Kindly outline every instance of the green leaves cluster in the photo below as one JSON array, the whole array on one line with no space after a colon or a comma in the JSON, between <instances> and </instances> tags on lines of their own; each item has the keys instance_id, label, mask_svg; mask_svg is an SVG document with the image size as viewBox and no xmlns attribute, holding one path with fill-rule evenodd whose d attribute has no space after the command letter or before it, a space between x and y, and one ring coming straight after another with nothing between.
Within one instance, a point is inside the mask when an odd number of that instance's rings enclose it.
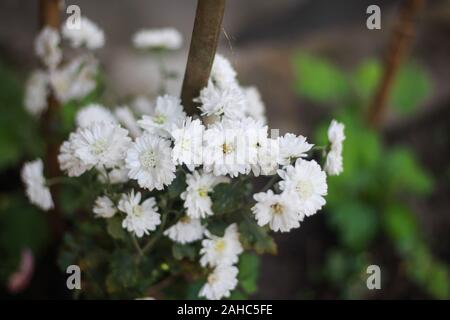
<instances>
[{"instance_id":1,"label":"green leaves cluster","mask_svg":"<svg viewBox=\"0 0 450 320\"><path fill-rule=\"evenodd\" d=\"M372 59L364 62L347 74L326 59L304 54L299 54L294 57L294 64L296 79L295 88L298 94L317 103L333 103L347 108L341 109L337 119L345 124L346 139L343 152L344 164L344 173L338 177L329 177L326 213L327 222L338 238L338 246L328 253L321 278L327 279L339 290L343 298L358 298L368 293L364 287L365 267L376 262L371 254L383 238L387 236L397 254L406 266L407 275L432 296L438 298L449 298L450 275L446 266L434 258L423 239L416 217L406 204L406 199L413 197L425 197L432 192L434 183L432 178L421 166L412 151L405 147L397 146L388 148L382 144L382 137L362 124L363 114L382 75L382 66L380 62ZM402 67L395 81L388 104L399 114L410 114L427 99L431 92L431 83L427 74L418 64L409 63ZM316 140L324 144L328 122L316 131Z\"/></svg>"},{"instance_id":2,"label":"green leaves cluster","mask_svg":"<svg viewBox=\"0 0 450 320\"><path fill-rule=\"evenodd\" d=\"M316 103L335 103L344 104L354 102L361 108L365 108L372 97L375 89L382 76L382 65L378 60L370 59L362 63L354 70L348 74L326 59L308 54L298 53L294 58L295 91L300 95ZM390 95L389 104L398 114L411 114L431 95L432 87L430 78L426 71L419 65L415 63L409 63L401 67L396 78Z\"/></svg>"}]
</instances>

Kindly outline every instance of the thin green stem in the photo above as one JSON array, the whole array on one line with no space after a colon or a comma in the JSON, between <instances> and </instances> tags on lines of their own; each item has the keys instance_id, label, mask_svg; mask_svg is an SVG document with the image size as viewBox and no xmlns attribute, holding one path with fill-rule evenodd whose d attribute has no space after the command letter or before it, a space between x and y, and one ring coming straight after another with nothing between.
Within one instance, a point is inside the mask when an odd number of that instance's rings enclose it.
<instances>
[{"instance_id":1,"label":"thin green stem","mask_svg":"<svg viewBox=\"0 0 450 320\"><path fill-rule=\"evenodd\" d=\"M47 186L51 186L55 185L60 184L72 185L78 187L78 188L82 188L81 184L76 181L76 180L66 177L62 176L57 176L59 177L55 177L47 179L46 182Z\"/></svg>"},{"instance_id":2,"label":"thin green stem","mask_svg":"<svg viewBox=\"0 0 450 320\"><path fill-rule=\"evenodd\" d=\"M141 257L145 254L143 254L143 250L141 248L135 236L133 234L132 236L132 240L135 247L140 257Z\"/></svg>"},{"instance_id":3,"label":"thin green stem","mask_svg":"<svg viewBox=\"0 0 450 320\"><path fill-rule=\"evenodd\" d=\"M170 210L163 214L162 217L162 221L159 229L154 235L147 243L142 250L142 254L144 254L150 251L151 249L159 239L163 233L167 220Z\"/></svg>"}]
</instances>

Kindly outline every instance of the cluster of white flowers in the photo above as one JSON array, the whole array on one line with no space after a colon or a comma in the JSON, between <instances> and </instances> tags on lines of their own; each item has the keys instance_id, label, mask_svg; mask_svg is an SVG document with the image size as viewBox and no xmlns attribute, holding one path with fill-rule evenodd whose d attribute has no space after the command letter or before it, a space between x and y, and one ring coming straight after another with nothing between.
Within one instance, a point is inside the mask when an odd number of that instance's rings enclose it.
<instances>
[{"instance_id":1,"label":"cluster of white flowers","mask_svg":"<svg viewBox=\"0 0 450 320\"><path fill-rule=\"evenodd\" d=\"M84 97L96 88L96 79L98 68L98 64L95 58L88 53L84 53L75 59L65 64L61 65L62 60L61 39L59 31L50 27L44 27L35 39L35 53L40 59L46 70L38 70L32 73L27 83L24 102L25 108L29 113L35 116L40 116L47 108L47 98L51 92L60 103L65 103L74 99L80 99ZM69 23L65 23L62 29L62 34L64 38L68 40L73 47L85 46L89 50L100 48L104 45L104 38L103 31L98 28L95 24L83 16L81 20L80 28L68 28Z\"/></svg>"},{"instance_id":2,"label":"cluster of white flowers","mask_svg":"<svg viewBox=\"0 0 450 320\"><path fill-rule=\"evenodd\" d=\"M242 245L239 240L239 232L236 224L232 224L226 228L223 238L211 234L207 231L205 232L206 238L202 242L202 248L200 252L202 256L199 263L204 267L208 266L214 269L208 276L206 284L200 290L199 296L212 300L216 300L230 296L230 292L235 288L238 282L237 280L238 270L234 265L238 262L239 256L243 251Z\"/></svg>"},{"instance_id":3,"label":"cluster of white flowers","mask_svg":"<svg viewBox=\"0 0 450 320\"><path fill-rule=\"evenodd\" d=\"M227 227L222 238L208 231L208 218L215 215L211 196L216 186L241 175L270 175L281 180L277 186L279 193L266 189L254 195L255 204L251 209L259 226L267 225L274 231L286 232L299 227L304 217L313 215L324 206L327 192L326 172L332 176L342 172L343 125L333 121L328 133L331 144L324 171L315 160L307 160L314 148L304 136L288 133L280 137L269 136L264 104L258 91L253 87L246 88L239 85L232 64L221 55L217 55L213 64L210 81L197 98L201 115L208 117L207 121L187 116L179 98L168 95L158 96L153 103L141 97L129 107L125 105L110 109L98 104L89 104L76 113L76 129L61 146L58 158L60 169L70 177L78 177L91 170L97 173L100 182L104 184L123 184L122 192L111 193L111 188L97 198L92 210L95 216L107 219L121 217L122 227L139 239L161 228L160 232L176 243L186 244L201 240L200 265L210 271L207 281L198 294L211 300L228 297L237 284L238 269L236 265L243 250L239 237L238 225L234 223ZM26 101L26 109L37 116L45 110L48 91L52 90L60 102L83 97L95 88L96 60L91 56L83 56L60 68L59 33L46 28L36 41L36 51L48 68L48 72L38 71L29 80ZM30 201L47 211L54 206L42 172L42 160L24 165L22 174ZM181 36L172 29L140 31L133 39L135 47L177 49L181 44ZM171 226L165 227L167 215L172 214L155 194L171 185L178 174L185 171L187 188L179 195L184 204ZM83 18L81 30L63 29L63 36L69 39L74 47L85 46L91 50L103 46L104 36L97 26Z\"/></svg>"}]
</instances>

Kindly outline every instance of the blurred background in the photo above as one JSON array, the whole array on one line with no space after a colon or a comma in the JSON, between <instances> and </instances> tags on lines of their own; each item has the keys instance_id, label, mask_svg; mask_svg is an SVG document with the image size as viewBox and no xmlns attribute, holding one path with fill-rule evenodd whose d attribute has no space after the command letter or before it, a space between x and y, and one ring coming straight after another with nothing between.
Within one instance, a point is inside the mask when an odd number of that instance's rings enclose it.
<instances>
[{"instance_id":1,"label":"blurred background","mask_svg":"<svg viewBox=\"0 0 450 320\"><path fill-rule=\"evenodd\" d=\"M383 70L383 59L399 15L400 0L313 0L228 0L219 51L233 62L241 84L258 86L266 106L269 127L323 139L330 120L336 118L345 123L347 140L344 146L344 172L342 176L329 178L329 195L325 209L305 221L301 227L287 234L277 234L278 256L263 256L252 297L260 299L320 299L359 298L363 299L428 298L448 299L450 295L449 265L450 261L450 98L450 1L440 0L427 1L417 20L414 38L394 83L382 124L376 129L370 129L366 122L366 115ZM31 159L43 143L33 136L36 125L22 109L23 86L28 75L37 65L32 44L38 30L38 0L0 0L0 298L68 298L71 294L65 290L65 277L56 266L57 245L51 243L45 216L28 205L24 198L19 173L23 161ZM168 65L183 76L197 1L153 0L107 0L88 1L66 0L64 4L79 4L82 13L95 22L105 31L106 45L97 53L105 71L107 101L132 95L154 96L158 88L157 67L149 58L132 49L130 40L133 33L143 28L175 27L185 36L184 49L168 56ZM12 272L31 255L34 261L34 271L27 286L14 294L8 285ZM368 290L366 268L370 265L379 265L382 273L382 290ZM381 30L368 30L366 9L371 3L381 7ZM179 95L182 78L171 82L169 91Z\"/></svg>"}]
</instances>

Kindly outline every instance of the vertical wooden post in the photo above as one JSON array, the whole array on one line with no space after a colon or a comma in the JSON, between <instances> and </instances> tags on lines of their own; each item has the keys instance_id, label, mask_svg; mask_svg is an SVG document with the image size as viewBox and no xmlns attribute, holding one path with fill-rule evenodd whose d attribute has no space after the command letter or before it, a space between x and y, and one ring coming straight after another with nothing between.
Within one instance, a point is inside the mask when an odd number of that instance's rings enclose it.
<instances>
[{"instance_id":1,"label":"vertical wooden post","mask_svg":"<svg viewBox=\"0 0 450 320\"><path fill-rule=\"evenodd\" d=\"M193 99L199 96L200 90L207 85L218 43L224 12L226 0L198 0L196 14L192 36L187 64L181 94L181 99L186 112L190 115L195 114L195 106Z\"/></svg>"},{"instance_id":2,"label":"vertical wooden post","mask_svg":"<svg viewBox=\"0 0 450 320\"><path fill-rule=\"evenodd\" d=\"M42 118L42 129L46 145L45 166L46 164L46 175L50 178L57 177L60 173L59 166L57 158L59 150L59 142L61 141L56 140L54 135L55 131L54 129L58 124L58 112L59 104L54 95L51 91L47 100L47 109ZM59 31L61 21L60 20L61 0L39 0L39 25L40 29L49 26ZM54 237L58 239L62 236L63 230L63 223L58 204L58 189L56 185L50 187L55 206L55 208L50 213L49 217L50 225L52 229Z\"/></svg>"},{"instance_id":3,"label":"vertical wooden post","mask_svg":"<svg viewBox=\"0 0 450 320\"><path fill-rule=\"evenodd\" d=\"M394 30L390 41L389 48L385 57L383 74L378 85L372 102L369 107L367 119L370 126L377 129L381 124L386 111L386 107L395 78L412 40L414 28L414 21L418 13L424 5L425 0L404 0L404 2L399 15L399 20L397 25Z\"/></svg>"}]
</instances>

